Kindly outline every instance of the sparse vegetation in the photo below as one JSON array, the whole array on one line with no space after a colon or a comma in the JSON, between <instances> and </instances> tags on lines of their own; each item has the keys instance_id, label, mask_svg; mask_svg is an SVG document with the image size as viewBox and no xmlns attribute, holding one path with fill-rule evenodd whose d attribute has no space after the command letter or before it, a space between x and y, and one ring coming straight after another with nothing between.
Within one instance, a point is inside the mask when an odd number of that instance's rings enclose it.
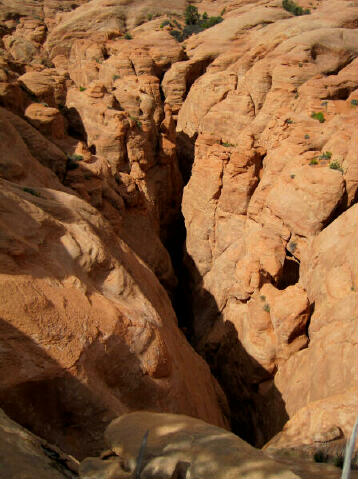
<instances>
[{"instance_id":1,"label":"sparse vegetation","mask_svg":"<svg viewBox=\"0 0 358 479\"><path fill-rule=\"evenodd\" d=\"M112 78L113 80L114 81L115 81L120 78L120 76L116 74L114 74Z\"/></svg>"},{"instance_id":2,"label":"sparse vegetation","mask_svg":"<svg viewBox=\"0 0 358 479\"><path fill-rule=\"evenodd\" d=\"M132 40L133 38L131 34L130 33L126 33L124 36L124 39L128 40Z\"/></svg>"},{"instance_id":3,"label":"sparse vegetation","mask_svg":"<svg viewBox=\"0 0 358 479\"><path fill-rule=\"evenodd\" d=\"M224 7L221 12L220 15L221 16L223 16L224 15L226 11L226 7Z\"/></svg>"},{"instance_id":4,"label":"sparse vegetation","mask_svg":"<svg viewBox=\"0 0 358 479\"><path fill-rule=\"evenodd\" d=\"M325 121L324 115L323 112L314 112L311 114L311 118L318 120L320 123L324 123Z\"/></svg>"},{"instance_id":5,"label":"sparse vegetation","mask_svg":"<svg viewBox=\"0 0 358 479\"><path fill-rule=\"evenodd\" d=\"M137 117L133 116L129 115L131 116L129 116L132 121L134 121L138 129L141 129L142 127L142 123Z\"/></svg>"},{"instance_id":6,"label":"sparse vegetation","mask_svg":"<svg viewBox=\"0 0 358 479\"><path fill-rule=\"evenodd\" d=\"M298 65L301 69L303 67L303 63L301 62L299 62Z\"/></svg>"},{"instance_id":7,"label":"sparse vegetation","mask_svg":"<svg viewBox=\"0 0 358 479\"><path fill-rule=\"evenodd\" d=\"M28 187L24 187L23 190L25 192L37 197L41 197L40 193L39 193L35 190L32 188Z\"/></svg>"},{"instance_id":8,"label":"sparse vegetation","mask_svg":"<svg viewBox=\"0 0 358 479\"><path fill-rule=\"evenodd\" d=\"M290 175L291 179L294 179L296 175L294 174L292 174Z\"/></svg>"},{"instance_id":9,"label":"sparse vegetation","mask_svg":"<svg viewBox=\"0 0 358 479\"><path fill-rule=\"evenodd\" d=\"M293 124L293 120L289 118L286 118L284 123L288 125L291 124Z\"/></svg>"},{"instance_id":10,"label":"sparse vegetation","mask_svg":"<svg viewBox=\"0 0 358 479\"><path fill-rule=\"evenodd\" d=\"M260 295L260 297L261 301L265 301L266 299L267 298L263 295Z\"/></svg>"},{"instance_id":11,"label":"sparse vegetation","mask_svg":"<svg viewBox=\"0 0 358 479\"><path fill-rule=\"evenodd\" d=\"M82 93L84 91L87 89L84 87L80 86L79 89Z\"/></svg>"},{"instance_id":12,"label":"sparse vegetation","mask_svg":"<svg viewBox=\"0 0 358 479\"><path fill-rule=\"evenodd\" d=\"M266 312L270 312L270 307L268 303L265 303L263 307L264 311Z\"/></svg>"},{"instance_id":13,"label":"sparse vegetation","mask_svg":"<svg viewBox=\"0 0 358 479\"><path fill-rule=\"evenodd\" d=\"M310 139L310 136L307 134L305 134L304 137L306 139Z\"/></svg>"},{"instance_id":14,"label":"sparse vegetation","mask_svg":"<svg viewBox=\"0 0 358 479\"><path fill-rule=\"evenodd\" d=\"M293 1L291 0L283 0L282 2L282 6L285 10L290 12L291 13L296 16L306 15L311 13L309 9L305 9L301 7Z\"/></svg>"},{"instance_id":15,"label":"sparse vegetation","mask_svg":"<svg viewBox=\"0 0 358 479\"><path fill-rule=\"evenodd\" d=\"M342 174L343 172L343 170L339 162L337 161L333 162L332 161L329 165L330 169L337 170L341 172Z\"/></svg>"},{"instance_id":16,"label":"sparse vegetation","mask_svg":"<svg viewBox=\"0 0 358 479\"><path fill-rule=\"evenodd\" d=\"M163 21L160 25L160 28L164 28L164 27L169 25L172 26L173 26L169 20L167 20Z\"/></svg>"},{"instance_id":17,"label":"sparse vegetation","mask_svg":"<svg viewBox=\"0 0 358 479\"><path fill-rule=\"evenodd\" d=\"M320 160L330 160L332 156L332 153L328 151L327 151L323 153L319 157Z\"/></svg>"},{"instance_id":18,"label":"sparse vegetation","mask_svg":"<svg viewBox=\"0 0 358 479\"><path fill-rule=\"evenodd\" d=\"M222 142L222 146L227 147L233 147L236 145L226 142Z\"/></svg>"},{"instance_id":19,"label":"sparse vegetation","mask_svg":"<svg viewBox=\"0 0 358 479\"><path fill-rule=\"evenodd\" d=\"M196 34L219 23L223 21L222 16L215 17L213 16L209 17L205 11L201 17L196 6L190 5L185 9L185 25L183 28L178 22L174 22L177 29L169 31L170 33L177 41L181 42L193 34Z\"/></svg>"},{"instance_id":20,"label":"sparse vegetation","mask_svg":"<svg viewBox=\"0 0 358 479\"><path fill-rule=\"evenodd\" d=\"M313 158L311 159L309 164L312 165L316 165L318 164L318 160L315 158Z\"/></svg>"},{"instance_id":21,"label":"sparse vegetation","mask_svg":"<svg viewBox=\"0 0 358 479\"><path fill-rule=\"evenodd\" d=\"M350 103L352 106L358 106L358 99L352 99Z\"/></svg>"}]
</instances>

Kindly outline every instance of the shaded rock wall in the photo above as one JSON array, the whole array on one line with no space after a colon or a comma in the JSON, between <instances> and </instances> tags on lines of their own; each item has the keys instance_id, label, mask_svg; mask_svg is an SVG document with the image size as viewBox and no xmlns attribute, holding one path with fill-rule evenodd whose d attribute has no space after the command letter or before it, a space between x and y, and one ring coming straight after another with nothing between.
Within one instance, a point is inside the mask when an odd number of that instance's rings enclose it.
<instances>
[{"instance_id":1,"label":"shaded rock wall","mask_svg":"<svg viewBox=\"0 0 358 479\"><path fill-rule=\"evenodd\" d=\"M347 437L354 422L356 371L353 366L356 343L354 339L357 268L352 255L358 180L357 139L357 7L350 1L315 0L309 15L294 17L276 2L203 1L197 6L211 15L224 14L224 21L178 45L163 20L181 20L187 2L50 0L17 2L1 0L0 115L2 148L0 153L1 199L1 338L5 341L4 372L0 389L0 405L22 424L81 456L101 448L104 427L113 416L136 409L186 413L225 427L230 416L235 433L259 447L280 432L273 444L308 443L318 434L336 427ZM231 414L227 409L225 397L204 361L193 351L178 327L167 292L180 304L180 319L192 344L207 362L228 396ZM177 229L183 212L186 231L184 263L178 262L181 232ZM174 251L180 292L170 254Z\"/></svg>"}]
</instances>

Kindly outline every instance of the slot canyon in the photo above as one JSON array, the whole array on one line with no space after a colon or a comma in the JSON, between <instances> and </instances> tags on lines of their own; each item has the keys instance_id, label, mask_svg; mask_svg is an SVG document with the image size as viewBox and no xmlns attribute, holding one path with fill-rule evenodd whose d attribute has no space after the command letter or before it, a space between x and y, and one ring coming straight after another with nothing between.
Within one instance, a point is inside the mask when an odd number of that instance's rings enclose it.
<instances>
[{"instance_id":1,"label":"slot canyon","mask_svg":"<svg viewBox=\"0 0 358 479\"><path fill-rule=\"evenodd\" d=\"M0 478L165 479L340 479L345 449L358 415L357 306L358 276L358 2L353 0L123 0L0 0ZM358 477L358 444L356 440L352 462L352 478Z\"/></svg>"}]
</instances>

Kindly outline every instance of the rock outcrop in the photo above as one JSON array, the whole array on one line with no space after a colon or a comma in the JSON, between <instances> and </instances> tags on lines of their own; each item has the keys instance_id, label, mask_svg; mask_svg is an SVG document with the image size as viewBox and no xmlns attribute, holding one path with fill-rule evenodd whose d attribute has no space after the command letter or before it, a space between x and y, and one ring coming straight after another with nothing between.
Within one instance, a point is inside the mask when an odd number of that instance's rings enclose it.
<instances>
[{"instance_id":1,"label":"rock outcrop","mask_svg":"<svg viewBox=\"0 0 358 479\"><path fill-rule=\"evenodd\" d=\"M356 396L358 372L355 359L357 346L357 323L356 319L357 297L357 257L352 253L356 247L356 233L358 225L358 208L355 204L315 237L311 239L310 243L302 254L300 282L307 292L310 303L314 305L314 311L311 317L308 332L310 339L309 347L292 356L279 368L275 381L282 394L288 412L291 418L281 433L269 443L273 446L284 445L309 444L321 437L320 442L330 441L342 437L349 437L354 425L356 413ZM329 437L332 430L336 431L336 437Z\"/></svg>"},{"instance_id":2,"label":"rock outcrop","mask_svg":"<svg viewBox=\"0 0 358 479\"><path fill-rule=\"evenodd\" d=\"M31 479L35 478L42 479L74 479L78 476L79 464L74 458L65 454L55 446L49 444L44 440L37 437L11 420L0 409L0 453L1 459L0 478L3 479L19 477L23 479Z\"/></svg>"},{"instance_id":3,"label":"rock outcrop","mask_svg":"<svg viewBox=\"0 0 358 479\"><path fill-rule=\"evenodd\" d=\"M66 157L55 146L47 151L46 167L35 158L37 146L51 144L40 133L15 115L1 110L3 145L0 162L1 179L0 304L0 335L1 347L0 404L10 416L36 433L79 457L98 451L103 444L102 433L105 426L112 418L128 411L146 408L159 411L184 412L223 426L228 424L221 410L225 407L225 398L204 362L192 349L179 329L167 294L152 272L115 233L110 225L95 208L64 187L51 169L61 171L56 162L66 164Z\"/></svg>"},{"instance_id":4,"label":"rock outcrop","mask_svg":"<svg viewBox=\"0 0 358 479\"><path fill-rule=\"evenodd\" d=\"M145 434L148 430L148 436L145 444L143 462L139 471L142 478L175 477L194 477L198 479L228 479L240 477L245 477L249 479L271 478L296 479L300 478L285 466L270 459L263 453L255 449L233 434L217 427L209 425L199 420L182 415L164 414L158 414L146 412L138 412L125 415L113 421L106 430L106 439L110 449L102 455L102 459L88 458L81 463L80 470L80 478L85 479L100 477L108 479L118 477L128 477L134 472L139 449Z\"/></svg>"},{"instance_id":5,"label":"rock outcrop","mask_svg":"<svg viewBox=\"0 0 358 479\"><path fill-rule=\"evenodd\" d=\"M326 399L344 411L337 421L332 411L314 427L326 429L325 422L334 422L348 434L354 422L353 404L357 404L351 388L357 373L353 367L357 346L352 339L357 317L350 308L356 298L355 290L350 289L358 270L332 248L329 254L337 263L330 274L336 279L342 304L334 311L341 312L332 326L336 339L328 340L332 333L322 331L319 340L315 332L315 318L319 318L320 328L335 318L328 305L319 312L317 298L327 297L322 281L328 272L323 265L317 270L315 286L310 278L315 274L310 251L320 235L330 237L331 223L357 200L357 138L356 134L358 82L356 73L358 46L355 26L358 10L349 2L322 2L308 15L294 18L284 10L273 6L252 8L240 7L224 22L188 40L186 49L189 61L174 65L165 75L167 100L179 111L177 128L180 153L186 164L193 160L192 172L183 196L183 211L187 233L186 246L186 261L191 279L191 294L194 314L192 336L195 346L207 360L229 396L237 429L248 440L261 446L302 408ZM175 83L205 59L209 61L205 71L188 90ZM346 221L353 241L353 208ZM307 440L310 426L302 427L302 420L297 427ZM333 383L326 382L328 371ZM181 76L174 75L180 66ZM195 140L195 151L189 149ZM346 252L353 254L351 245Z\"/></svg>"},{"instance_id":6,"label":"rock outcrop","mask_svg":"<svg viewBox=\"0 0 358 479\"><path fill-rule=\"evenodd\" d=\"M0 298L0 406L17 422L81 458L101 450L105 426L115 417L137 409L186 414L222 427L229 427L253 445L280 448L313 444L317 438L340 441L349 435L355 419L357 376L356 306L358 282L354 237L357 219L358 161L357 113L358 109L358 7L349 0L302 0L301 6L311 14L295 16L277 0L204 0L196 2L201 13L223 17L221 22L179 44L171 34L184 23L185 0L0 0ZM182 213L186 230L184 258L180 258L183 235ZM170 299L178 306L179 323L187 337L180 330ZM211 373L217 378L229 399L230 413L225 395Z\"/></svg>"}]
</instances>

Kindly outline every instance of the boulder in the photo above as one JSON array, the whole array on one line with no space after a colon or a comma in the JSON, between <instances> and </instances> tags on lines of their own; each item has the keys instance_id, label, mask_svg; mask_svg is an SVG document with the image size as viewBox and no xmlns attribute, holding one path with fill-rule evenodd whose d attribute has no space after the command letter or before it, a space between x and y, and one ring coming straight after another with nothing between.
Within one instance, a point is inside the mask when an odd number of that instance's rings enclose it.
<instances>
[{"instance_id":1,"label":"boulder","mask_svg":"<svg viewBox=\"0 0 358 479\"><path fill-rule=\"evenodd\" d=\"M286 467L268 458L260 451L249 445L233 434L217 427L211 426L202 421L184 415L160 414L148 412L136 412L122 416L111 423L106 430L106 440L113 454L104 454L102 460L89 458L82 462L80 468L80 477L84 479L126 477L122 468L133 473L136 466L139 448L144 444L144 456L140 471L140 476L147 479L154 478L194 477L198 479L226 479L244 477L248 479L273 478L295 479L300 478ZM148 431L147 442L142 440Z\"/></svg>"}]
</instances>

